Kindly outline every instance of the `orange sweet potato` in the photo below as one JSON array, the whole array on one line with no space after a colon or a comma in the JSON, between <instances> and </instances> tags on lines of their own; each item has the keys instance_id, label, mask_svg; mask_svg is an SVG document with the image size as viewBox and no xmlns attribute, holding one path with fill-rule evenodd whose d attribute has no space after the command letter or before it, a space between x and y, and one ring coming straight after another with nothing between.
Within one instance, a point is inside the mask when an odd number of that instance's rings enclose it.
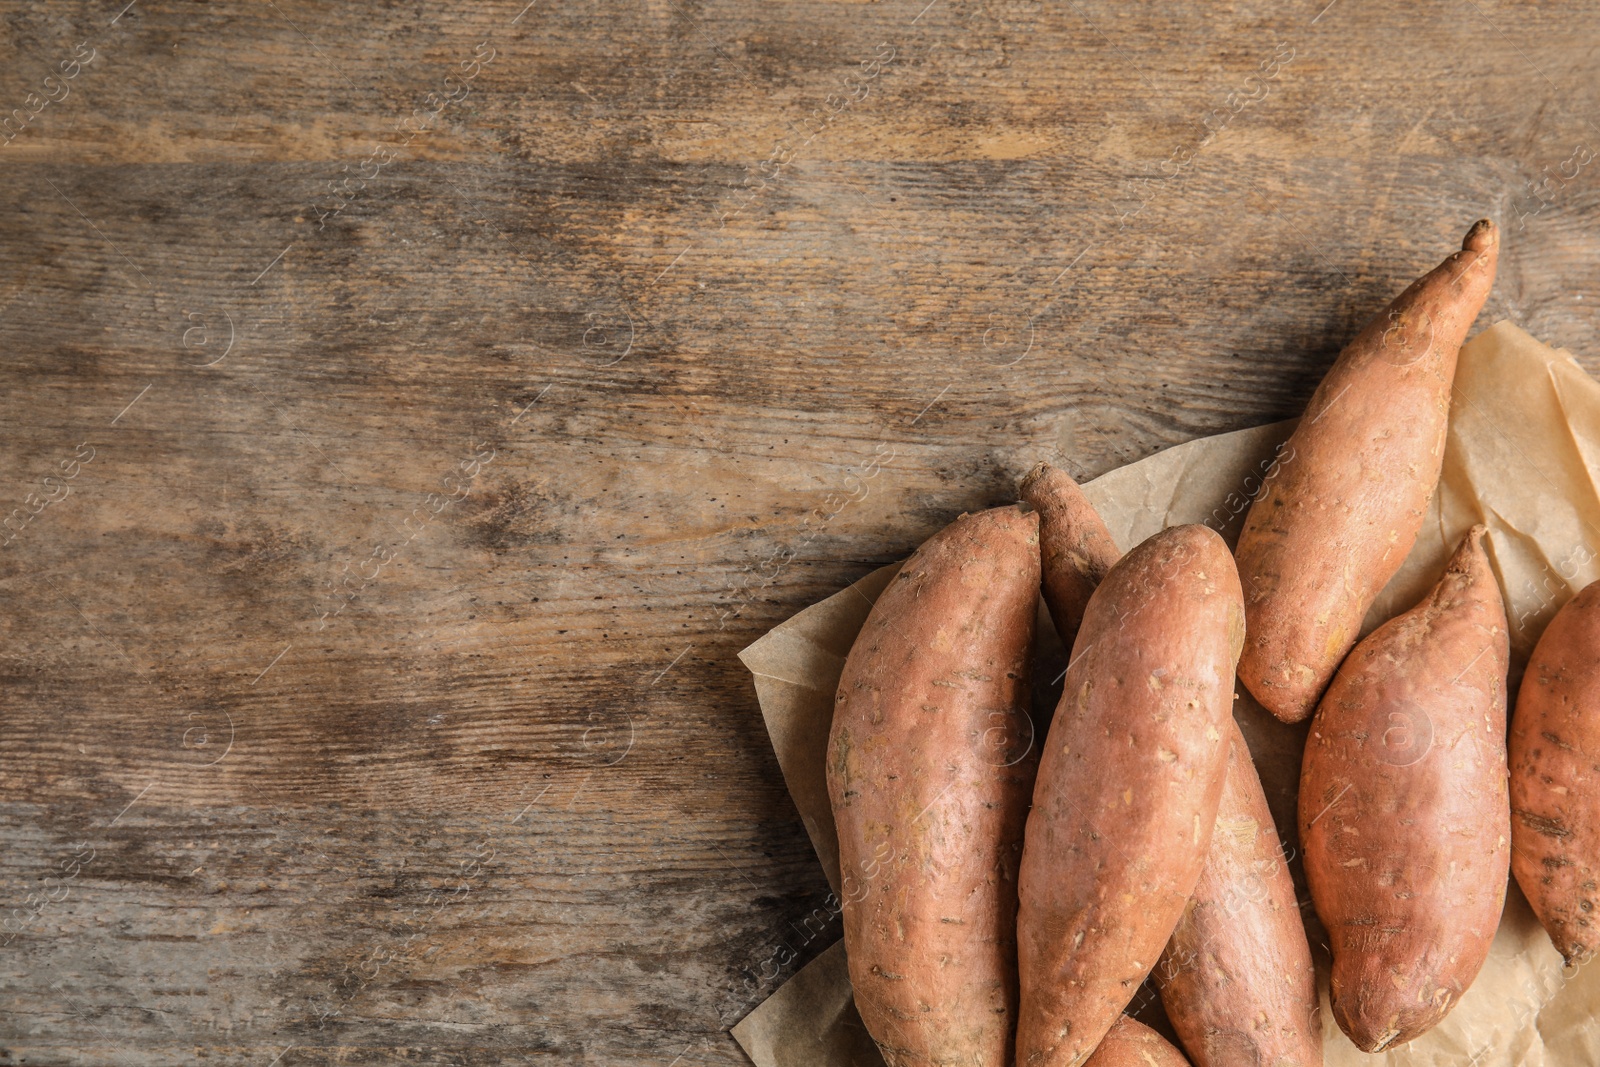
<instances>
[{"instance_id":1,"label":"orange sweet potato","mask_svg":"<svg viewBox=\"0 0 1600 1067\"><path fill-rule=\"evenodd\" d=\"M1559 610L1537 642L1521 685L1510 733L1510 787L1513 850L1510 867L1539 920L1570 966L1590 960L1600 946L1600 781L1600 582L1588 586Z\"/></svg>"},{"instance_id":2,"label":"orange sweet potato","mask_svg":"<svg viewBox=\"0 0 1600 1067\"><path fill-rule=\"evenodd\" d=\"M1205 861L1224 779L1235 666L1243 636L1243 605L1237 574L1222 538L1202 526L1181 526L1157 533L1113 566L1090 599L1074 644L1061 700L1042 752L1019 878L1018 955L1021 993L1017 1040L1018 1067L1077 1067L1094 1051L1156 961L1180 917Z\"/></svg>"},{"instance_id":3,"label":"orange sweet potato","mask_svg":"<svg viewBox=\"0 0 1600 1067\"><path fill-rule=\"evenodd\" d=\"M1189 1067L1189 1062L1179 1051L1152 1029L1125 1015L1118 1018L1093 1054L1086 1062L1086 1067ZM1273 1067L1269 1063L1262 1067Z\"/></svg>"},{"instance_id":4,"label":"orange sweet potato","mask_svg":"<svg viewBox=\"0 0 1600 1067\"><path fill-rule=\"evenodd\" d=\"M1191 1056L1200 1067L1226 1067L1237 1062L1274 1067L1321 1067L1321 1022L1310 951L1293 886L1266 798L1242 735L1230 717L1226 727L1231 740L1225 782L1210 847L1201 876L1154 973L1166 1010ZM1021 496L1039 512L1043 591L1057 628L1070 646L1091 594L1120 555L1106 527L1074 481L1063 472L1041 463L1021 483Z\"/></svg>"},{"instance_id":5,"label":"orange sweet potato","mask_svg":"<svg viewBox=\"0 0 1600 1067\"><path fill-rule=\"evenodd\" d=\"M1004 1066L1010 1059L1017 1001L1015 960L1017 868L1037 757L1029 724L1029 661L1040 579L1037 517L1008 506L962 517L919 547L879 598L849 654L838 689L827 758L827 779L840 845L843 921L850 977L860 1015L890 1067L938 1065Z\"/></svg>"},{"instance_id":6,"label":"orange sweet potato","mask_svg":"<svg viewBox=\"0 0 1600 1067\"><path fill-rule=\"evenodd\" d=\"M1266 798L1241 731L1229 721L1230 755L1213 837L1201 877L1154 973L1168 1017L1196 1067L1232 1067L1238 1063L1268 1067L1322 1067L1320 1007L1310 950L1292 880Z\"/></svg>"},{"instance_id":7,"label":"orange sweet potato","mask_svg":"<svg viewBox=\"0 0 1600 1067\"><path fill-rule=\"evenodd\" d=\"M1434 590L1418 605L1377 629L1350 654L1320 703L1304 755L1298 815L1308 884L1332 948L1332 1011L1339 1025L1358 1047L1373 1053L1416 1038L1443 1018L1472 983L1486 957L1503 909L1511 836L1505 741L1508 629L1501 595L1483 548L1484 527L1478 525L1464 538Z\"/></svg>"},{"instance_id":8,"label":"orange sweet potato","mask_svg":"<svg viewBox=\"0 0 1600 1067\"><path fill-rule=\"evenodd\" d=\"M1441 469L1452 385L1459 348L1491 289L1499 247L1498 230L1484 219L1470 228L1460 251L1406 289L1346 347L1315 392L1277 467L1248 513L1235 553L1246 594L1248 637L1240 665L1240 678L1260 703L1283 721L1298 722L1309 716L1341 661L1357 640L1365 613L1413 546Z\"/></svg>"},{"instance_id":9,"label":"orange sweet potato","mask_svg":"<svg viewBox=\"0 0 1600 1067\"><path fill-rule=\"evenodd\" d=\"M1070 475L1041 462L1021 482L1019 495L1039 513L1044 598L1062 643L1070 648L1081 623L1085 607L1093 591L1121 555L1103 521Z\"/></svg>"}]
</instances>

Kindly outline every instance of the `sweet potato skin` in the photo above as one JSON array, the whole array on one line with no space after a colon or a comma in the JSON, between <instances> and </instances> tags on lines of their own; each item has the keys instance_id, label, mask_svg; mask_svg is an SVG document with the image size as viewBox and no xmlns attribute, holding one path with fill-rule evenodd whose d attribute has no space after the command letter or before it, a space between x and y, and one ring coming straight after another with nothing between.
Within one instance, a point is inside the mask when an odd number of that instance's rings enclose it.
<instances>
[{"instance_id":1,"label":"sweet potato skin","mask_svg":"<svg viewBox=\"0 0 1600 1067\"><path fill-rule=\"evenodd\" d=\"M1243 634L1243 605L1237 574L1221 537L1205 527L1183 525L1152 536L1112 567L1089 601L1064 681L1063 695L1042 751L1033 808L1028 817L1019 883L1018 954L1021 1000L1017 1037L1017 1067L1078 1067L1095 1049L1160 955L1201 873L1223 785L1235 666Z\"/></svg>"},{"instance_id":2,"label":"sweet potato skin","mask_svg":"<svg viewBox=\"0 0 1600 1067\"><path fill-rule=\"evenodd\" d=\"M1124 1014L1118 1018L1095 1051L1086 1062L1086 1067L1189 1067L1189 1062L1179 1051L1152 1029Z\"/></svg>"},{"instance_id":3,"label":"sweet potato skin","mask_svg":"<svg viewBox=\"0 0 1600 1067\"><path fill-rule=\"evenodd\" d=\"M1293 883L1268 803L1239 726L1229 721L1230 751L1216 823L1203 872L1154 974L1168 1017L1196 1067L1230 1067L1239 1063L1275 1067L1320 1067L1323 1062L1320 1009L1312 958Z\"/></svg>"},{"instance_id":4,"label":"sweet potato skin","mask_svg":"<svg viewBox=\"0 0 1600 1067\"><path fill-rule=\"evenodd\" d=\"M1434 590L1421 603L1377 629L1350 654L1318 707L1304 755L1299 814L1307 877L1314 905L1330 936L1332 1008L1337 1023L1358 1047L1371 1053L1411 1040L1434 1026L1459 1000L1483 965L1504 905L1511 831L1505 741L1508 629L1500 591L1482 546L1484 527L1477 526L1464 538Z\"/></svg>"},{"instance_id":5,"label":"sweet potato skin","mask_svg":"<svg viewBox=\"0 0 1600 1067\"><path fill-rule=\"evenodd\" d=\"M1263 706L1285 722L1298 722L1310 715L1341 661L1356 642L1365 613L1413 547L1441 469L1450 397L1459 348L1491 289L1499 248L1498 230L1486 219L1471 227L1460 251L1406 289L1345 348L1314 394L1286 449L1288 455L1249 510L1236 551L1247 604L1248 638L1240 665L1240 679Z\"/></svg>"},{"instance_id":6,"label":"sweet potato skin","mask_svg":"<svg viewBox=\"0 0 1600 1067\"><path fill-rule=\"evenodd\" d=\"M1511 797L1513 850L1511 869L1537 917L1570 966L1590 960L1600 946L1600 764L1600 583L1590 584L1556 613L1535 647L1521 685L1510 732Z\"/></svg>"},{"instance_id":7,"label":"sweet potato skin","mask_svg":"<svg viewBox=\"0 0 1600 1067\"><path fill-rule=\"evenodd\" d=\"M858 1011L890 1067L1001 1067L1010 1061L1017 1002L1015 959L1016 873L1037 758L1030 725L1028 668L1040 580L1037 517L1009 506L962 517L918 548L877 601L849 655L839 684L827 758L828 787L839 833L843 922L851 980Z\"/></svg>"},{"instance_id":8,"label":"sweet potato skin","mask_svg":"<svg viewBox=\"0 0 1600 1067\"><path fill-rule=\"evenodd\" d=\"M1035 509L1040 518L1043 593L1051 617L1064 645L1069 649L1081 624L1088 599L1121 554L1103 520L1069 474L1041 462L1024 478L1019 487L1021 498Z\"/></svg>"}]
</instances>

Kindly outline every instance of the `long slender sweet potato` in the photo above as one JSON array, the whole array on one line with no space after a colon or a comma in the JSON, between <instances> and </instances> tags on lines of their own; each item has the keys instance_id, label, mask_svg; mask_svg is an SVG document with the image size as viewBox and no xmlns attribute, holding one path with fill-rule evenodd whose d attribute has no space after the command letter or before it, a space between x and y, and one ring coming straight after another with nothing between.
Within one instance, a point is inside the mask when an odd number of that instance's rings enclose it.
<instances>
[{"instance_id":1,"label":"long slender sweet potato","mask_svg":"<svg viewBox=\"0 0 1600 1067\"><path fill-rule=\"evenodd\" d=\"M1092 1053L1155 963L1201 873L1223 785L1235 666L1244 635L1242 597L1236 572L1222 538L1202 526L1181 526L1154 535L1114 565L1091 597L1073 647L1063 694L1043 749L1019 875L1018 959L1022 993L1016 1044L1018 1067L1077 1067Z\"/></svg>"},{"instance_id":2,"label":"long slender sweet potato","mask_svg":"<svg viewBox=\"0 0 1600 1067\"><path fill-rule=\"evenodd\" d=\"M1321 701L1304 754L1299 811L1307 877L1315 907L1330 936L1332 1009L1338 1024L1357 1046L1371 1053L1411 1040L1434 1026L1459 1001L1485 960L1503 909L1511 836L1505 740L1508 629L1501 595L1483 548L1484 527L1469 531L1433 591L1415 607L1378 628L1351 653Z\"/></svg>"},{"instance_id":3,"label":"long slender sweet potato","mask_svg":"<svg viewBox=\"0 0 1600 1067\"><path fill-rule=\"evenodd\" d=\"M1189 1067L1189 1062L1179 1051L1152 1029L1124 1014L1118 1018L1095 1051L1086 1062L1085 1067ZM1264 1063L1262 1067L1274 1067Z\"/></svg>"},{"instance_id":4,"label":"long slender sweet potato","mask_svg":"<svg viewBox=\"0 0 1600 1067\"><path fill-rule=\"evenodd\" d=\"M1231 1067L1235 1062L1280 1067L1321 1067L1321 1022L1311 956L1294 889L1266 798L1241 733L1230 718L1227 727L1231 740L1225 782L1210 847L1201 876L1154 973L1168 1016L1199 1067ZM1091 594L1120 555L1105 525L1072 478L1042 462L1021 482L1021 496L1039 512L1043 592L1057 628L1070 646Z\"/></svg>"},{"instance_id":5,"label":"long slender sweet potato","mask_svg":"<svg viewBox=\"0 0 1600 1067\"><path fill-rule=\"evenodd\" d=\"M1241 680L1262 705L1285 722L1298 722L1309 716L1336 669L1356 641L1367 610L1413 546L1441 469L1451 391L1459 348L1491 289L1499 247L1498 230L1484 219L1467 233L1461 249L1404 291L1346 347L1315 392L1278 466L1249 511L1235 552L1246 595L1249 634L1239 668Z\"/></svg>"},{"instance_id":6,"label":"long slender sweet potato","mask_svg":"<svg viewBox=\"0 0 1600 1067\"><path fill-rule=\"evenodd\" d=\"M1266 798L1242 733L1230 720L1230 755L1213 837L1201 877L1154 973L1168 1017L1196 1067L1231 1067L1241 1064L1269 1067L1322 1067L1321 1020L1313 963L1292 880Z\"/></svg>"},{"instance_id":7,"label":"long slender sweet potato","mask_svg":"<svg viewBox=\"0 0 1600 1067\"><path fill-rule=\"evenodd\" d=\"M962 517L918 548L877 601L848 656L838 689L827 758L828 787L840 843L844 936L856 1006L889 1067L940 1065L999 1067L1009 1063L1017 1002L1015 959L1017 868L1036 762L1028 718L1030 650L1040 582L1037 517L1009 506Z\"/></svg>"},{"instance_id":8,"label":"long slender sweet potato","mask_svg":"<svg viewBox=\"0 0 1600 1067\"><path fill-rule=\"evenodd\" d=\"M1588 586L1559 610L1537 642L1521 685L1510 733L1510 788L1513 850L1510 866L1532 909L1570 966L1590 960L1600 948L1600 775L1600 582Z\"/></svg>"},{"instance_id":9,"label":"long slender sweet potato","mask_svg":"<svg viewBox=\"0 0 1600 1067\"><path fill-rule=\"evenodd\" d=\"M1020 483L1020 495L1040 516L1040 538L1044 598L1063 645L1070 649L1081 622L1088 600L1102 579L1121 555L1102 519L1070 475L1041 462Z\"/></svg>"}]
</instances>

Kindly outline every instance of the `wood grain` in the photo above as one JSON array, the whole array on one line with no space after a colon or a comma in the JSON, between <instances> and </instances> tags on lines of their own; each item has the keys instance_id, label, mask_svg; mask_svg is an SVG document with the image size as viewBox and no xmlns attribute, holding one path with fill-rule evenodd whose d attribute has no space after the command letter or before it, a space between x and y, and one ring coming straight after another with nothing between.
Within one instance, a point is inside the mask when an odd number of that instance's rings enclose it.
<instances>
[{"instance_id":1,"label":"wood grain","mask_svg":"<svg viewBox=\"0 0 1600 1067\"><path fill-rule=\"evenodd\" d=\"M0 906L0 1064L739 1063L727 1027L837 936L824 881L781 783L738 650L780 620L910 549L957 514L1012 499L1015 479L1042 458L1087 478L1182 440L1293 415L1358 324L1486 214L1506 227L1505 256L1484 323L1506 316L1600 371L1595 7L1527 7L1485 0L1390 9L1362 0L1199 9L1013 0L420 4L0 3L0 116L19 108L27 124L0 151L0 437L10 541L0 552Z\"/></svg>"}]
</instances>

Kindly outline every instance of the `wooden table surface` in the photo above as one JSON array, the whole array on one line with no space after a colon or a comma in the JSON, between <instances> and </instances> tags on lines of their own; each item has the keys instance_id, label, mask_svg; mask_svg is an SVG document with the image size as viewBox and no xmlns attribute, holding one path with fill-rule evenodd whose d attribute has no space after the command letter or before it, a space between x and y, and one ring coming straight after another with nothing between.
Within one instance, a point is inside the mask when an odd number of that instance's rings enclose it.
<instances>
[{"instance_id":1,"label":"wooden table surface","mask_svg":"<svg viewBox=\"0 0 1600 1067\"><path fill-rule=\"evenodd\" d=\"M1087 478L1183 440L1295 415L1335 353L1369 315L1487 214L1506 228L1500 278L1480 326L1504 316L1600 372L1599 4L1522 6L1497 0L1394 6L1363 0L1198 6L1013 0L387 4L102 1L0 5L0 421L6 501L0 560L0 1064L741 1064L728 1027L837 936L826 885L782 782L738 651L779 621L908 550L960 512L1012 500L1014 480L1040 458Z\"/></svg>"}]
</instances>

